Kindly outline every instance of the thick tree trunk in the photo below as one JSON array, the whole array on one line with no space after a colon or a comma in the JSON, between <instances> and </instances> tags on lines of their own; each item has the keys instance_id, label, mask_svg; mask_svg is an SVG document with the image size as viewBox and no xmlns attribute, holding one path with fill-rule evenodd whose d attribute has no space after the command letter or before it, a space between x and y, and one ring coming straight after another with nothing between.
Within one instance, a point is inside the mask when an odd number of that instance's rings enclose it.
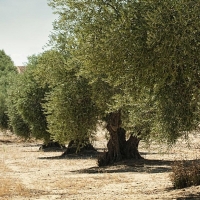
<instances>
[{"instance_id":1,"label":"thick tree trunk","mask_svg":"<svg viewBox=\"0 0 200 200\"><path fill-rule=\"evenodd\" d=\"M132 136L132 134L129 139L126 141L126 145L124 149L125 151L125 157L128 159L140 159L142 158L139 153L138 148L139 143L140 139L139 140L136 136Z\"/></svg>"},{"instance_id":2,"label":"thick tree trunk","mask_svg":"<svg viewBox=\"0 0 200 200\"><path fill-rule=\"evenodd\" d=\"M138 145L140 140L136 137L131 135L129 139L126 142L126 132L123 128L119 127L121 126L121 114L119 110L118 112L112 113L109 114L107 123L107 130L109 131L110 137L110 138L107 145L108 151L98 158L98 164L99 166L103 166L107 165L120 161L124 159L138 159L142 158L139 153L138 150Z\"/></svg>"},{"instance_id":3,"label":"thick tree trunk","mask_svg":"<svg viewBox=\"0 0 200 200\"><path fill-rule=\"evenodd\" d=\"M118 161L122 159L122 155L120 149L120 139L118 134L121 123L121 113L119 112L115 112L117 113L110 113L108 120L108 122L107 127L106 127L109 132L110 136L110 143L108 143L108 149L109 147L108 153L112 155L108 155L111 157L111 162L114 161Z\"/></svg>"}]
</instances>

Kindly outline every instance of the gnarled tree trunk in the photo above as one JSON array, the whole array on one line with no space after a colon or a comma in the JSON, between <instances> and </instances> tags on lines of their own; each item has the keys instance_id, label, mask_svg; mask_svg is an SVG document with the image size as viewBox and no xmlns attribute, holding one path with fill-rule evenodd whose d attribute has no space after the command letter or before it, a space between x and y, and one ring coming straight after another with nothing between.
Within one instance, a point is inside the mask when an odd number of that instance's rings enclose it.
<instances>
[{"instance_id":1,"label":"gnarled tree trunk","mask_svg":"<svg viewBox=\"0 0 200 200\"><path fill-rule=\"evenodd\" d=\"M106 127L109 132L110 136L110 138L107 145L108 151L103 153L103 155L99 157L98 162L98 166L103 166L107 165L120 161L124 159L138 159L142 158L139 153L138 150L138 145L140 140L136 137L131 135L129 139L126 142L126 131L122 128L121 127L121 113L122 112L118 111L109 114L107 122L107 127Z\"/></svg>"}]
</instances>

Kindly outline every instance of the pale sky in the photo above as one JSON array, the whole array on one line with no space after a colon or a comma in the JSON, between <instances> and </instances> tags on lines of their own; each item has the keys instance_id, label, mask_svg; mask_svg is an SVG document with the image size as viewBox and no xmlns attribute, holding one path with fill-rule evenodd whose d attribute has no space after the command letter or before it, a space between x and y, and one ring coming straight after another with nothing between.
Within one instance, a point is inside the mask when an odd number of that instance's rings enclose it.
<instances>
[{"instance_id":1,"label":"pale sky","mask_svg":"<svg viewBox=\"0 0 200 200\"><path fill-rule=\"evenodd\" d=\"M54 15L52 9L47 4L47 0L0 0L0 50L4 50L6 54L10 56L16 66L24 65L27 61L27 57L31 55L36 54L43 52L43 48L47 43L50 37L48 37L53 29L52 23L56 19L56 15Z\"/></svg>"}]
</instances>

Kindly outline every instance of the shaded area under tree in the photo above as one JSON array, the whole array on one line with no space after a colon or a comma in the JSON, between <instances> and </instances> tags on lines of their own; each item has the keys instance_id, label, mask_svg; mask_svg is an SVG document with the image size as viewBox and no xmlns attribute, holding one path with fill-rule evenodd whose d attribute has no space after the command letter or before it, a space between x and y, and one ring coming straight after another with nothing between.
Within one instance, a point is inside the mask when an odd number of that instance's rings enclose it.
<instances>
[{"instance_id":1,"label":"shaded area under tree","mask_svg":"<svg viewBox=\"0 0 200 200\"><path fill-rule=\"evenodd\" d=\"M97 153L97 151L89 141L90 140L83 141L75 140L71 140L68 145L67 149L66 150L61 156L62 157L68 156L70 154L93 154Z\"/></svg>"},{"instance_id":2,"label":"shaded area under tree","mask_svg":"<svg viewBox=\"0 0 200 200\"><path fill-rule=\"evenodd\" d=\"M38 149L41 151L46 151L44 152L49 151L59 151L65 149L66 149L65 145L63 145L57 142L51 141L46 144L44 144Z\"/></svg>"}]
</instances>

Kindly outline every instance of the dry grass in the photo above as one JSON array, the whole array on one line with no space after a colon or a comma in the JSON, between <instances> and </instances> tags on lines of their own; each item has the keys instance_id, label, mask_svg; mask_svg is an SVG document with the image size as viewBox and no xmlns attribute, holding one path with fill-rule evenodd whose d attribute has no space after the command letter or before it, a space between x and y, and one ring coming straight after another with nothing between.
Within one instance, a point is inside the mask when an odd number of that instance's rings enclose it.
<instances>
[{"instance_id":1,"label":"dry grass","mask_svg":"<svg viewBox=\"0 0 200 200\"><path fill-rule=\"evenodd\" d=\"M0 189L0 197L6 197L15 196L30 197L32 195L30 191L31 190L26 189L21 183L18 183L18 180L14 180L9 178L3 178L2 180L1 178Z\"/></svg>"},{"instance_id":2,"label":"dry grass","mask_svg":"<svg viewBox=\"0 0 200 200\"><path fill-rule=\"evenodd\" d=\"M198 161L198 160L190 162L188 162L183 160L181 161L177 161L172 165L172 169L171 180L175 189L178 189L187 187L200 185L200 164Z\"/></svg>"},{"instance_id":3,"label":"dry grass","mask_svg":"<svg viewBox=\"0 0 200 200\"><path fill-rule=\"evenodd\" d=\"M6 165L4 161L4 160L3 156L0 163L0 177L1 175L0 184L0 198L10 199L9 198L9 197L14 196L18 196L29 197L31 195L29 190L20 182L20 180L15 179L8 176L9 173L13 173L12 172Z\"/></svg>"},{"instance_id":4,"label":"dry grass","mask_svg":"<svg viewBox=\"0 0 200 200\"><path fill-rule=\"evenodd\" d=\"M98 189L105 187L111 183L114 184L119 184L123 182L127 183L131 183L134 181L131 179L127 179L129 178L125 175L121 174L100 174L97 176L81 178L70 178L66 180L64 179L62 179L55 181L54 186L58 189L74 188L79 191L82 190L86 190L94 188L100 188Z\"/></svg>"}]
</instances>

